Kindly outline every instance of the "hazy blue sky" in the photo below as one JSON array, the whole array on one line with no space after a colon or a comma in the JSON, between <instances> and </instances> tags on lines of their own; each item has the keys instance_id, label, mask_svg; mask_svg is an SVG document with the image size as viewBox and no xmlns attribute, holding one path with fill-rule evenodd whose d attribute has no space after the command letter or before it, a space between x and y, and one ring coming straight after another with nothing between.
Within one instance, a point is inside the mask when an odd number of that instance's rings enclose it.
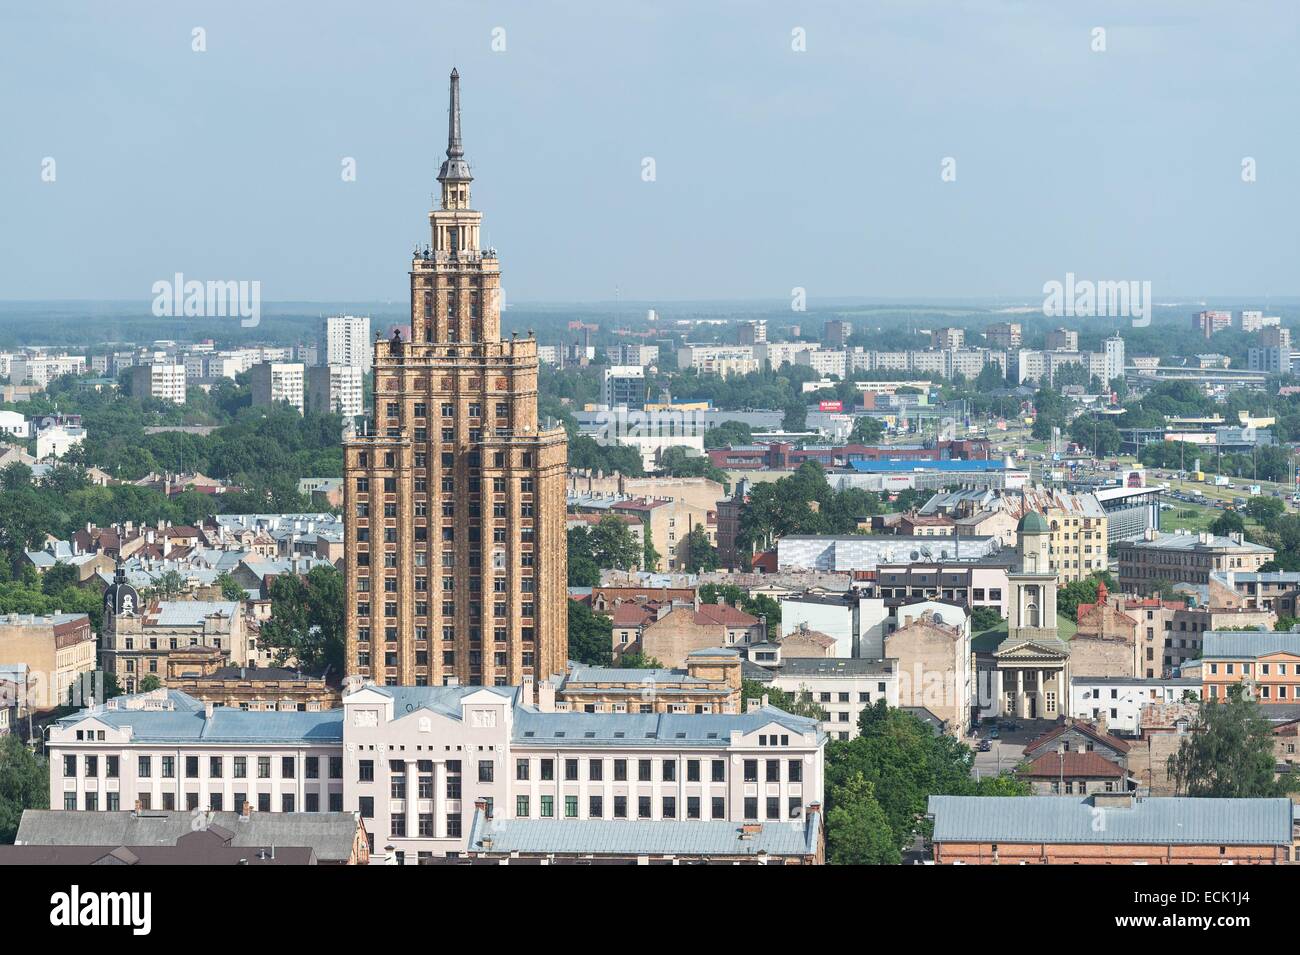
<instances>
[{"instance_id":1,"label":"hazy blue sky","mask_svg":"<svg viewBox=\"0 0 1300 955\"><path fill-rule=\"evenodd\" d=\"M1180 296L1239 295L1255 299L1300 293L1300 4L1295 0L1089 0L851 0L817 3L438 0L415 2L43 2L0 9L0 298L147 298L158 278L260 279L266 300L404 299L411 247L428 239L426 215L446 140L446 75L455 64L463 76L464 134L488 241L500 250L507 297L518 301L643 300L781 298L802 285L810 297L1012 297L1036 300L1049 278L1150 279L1156 302ZM1258 161L1258 182L1242 183L1242 157ZM191 28L206 28L207 53L191 51ZM358 181L341 181L341 159L356 158ZM940 162L955 157L957 181L941 182ZM642 157L656 159L657 181L641 181ZM1107 52L1092 52L1092 28L1105 27ZM791 51L793 28L806 29L807 52ZM492 28L505 28L506 52L491 51ZM41 182L43 158L55 158L57 181Z\"/></svg>"}]
</instances>

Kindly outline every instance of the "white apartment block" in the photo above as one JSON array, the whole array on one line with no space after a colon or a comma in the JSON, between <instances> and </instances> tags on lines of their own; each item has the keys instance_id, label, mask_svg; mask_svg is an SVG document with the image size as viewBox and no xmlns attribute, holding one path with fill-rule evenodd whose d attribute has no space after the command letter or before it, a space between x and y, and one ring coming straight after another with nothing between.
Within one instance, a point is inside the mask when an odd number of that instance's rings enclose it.
<instances>
[{"instance_id":1,"label":"white apartment block","mask_svg":"<svg viewBox=\"0 0 1300 955\"><path fill-rule=\"evenodd\" d=\"M30 433L30 426L25 416L21 413L5 410L0 410L0 431L16 438L26 439Z\"/></svg>"},{"instance_id":2,"label":"white apartment block","mask_svg":"<svg viewBox=\"0 0 1300 955\"><path fill-rule=\"evenodd\" d=\"M631 344L610 345L606 350L606 355L611 365L648 367L657 364L659 359L659 346Z\"/></svg>"},{"instance_id":3,"label":"white apartment block","mask_svg":"<svg viewBox=\"0 0 1300 955\"><path fill-rule=\"evenodd\" d=\"M883 699L888 706L896 708L899 703L899 675L894 661L851 658L829 658L786 657L770 670L770 677L761 681L801 699L806 695L827 714L819 727L829 738L846 740L858 736L858 721L862 711ZM763 649L763 644L750 653L753 660Z\"/></svg>"},{"instance_id":4,"label":"white apartment block","mask_svg":"<svg viewBox=\"0 0 1300 955\"><path fill-rule=\"evenodd\" d=\"M131 370L131 386L133 395L140 397L147 397L179 404L185 404L187 375L186 366L181 364L161 363L151 363L134 366Z\"/></svg>"},{"instance_id":5,"label":"white apartment block","mask_svg":"<svg viewBox=\"0 0 1300 955\"><path fill-rule=\"evenodd\" d=\"M39 462L63 457L70 449L82 443L86 435L85 429L79 426L65 425L53 425L36 432L35 456Z\"/></svg>"},{"instance_id":6,"label":"white apartment block","mask_svg":"<svg viewBox=\"0 0 1300 955\"><path fill-rule=\"evenodd\" d=\"M364 371L360 366L331 364L332 365L307 368L307 382L306 407L310 410L325 413L337 413L348 419L364 413L363 398Z\"/></svg>"},{"instance_id":7,"label":"white apartment block","mask_svg":"<svg viewBox=\"0 0 1300 955\"><path fill-rule=\"evenodd\" d=\"M14 385L30 384L43 389L52 381L64 375L81 375L86 373L88 366L86 356L57 355L20 355L11 359L9 378Z\"/></svg>"},{"instance_id":8,"label":"white apartment block","mask_svg":"<svg viewBox=\"0 0 1300 955\"><path fill-rule=\"evenodd\" d=\"M1043 351L1022 350L1017 353L1017 383L1046 381L1051 382L1058 371L1066 365L1082 365L1090 379L1096 376L1104 386L1113 378L1123 374L1123 360L1124 352L1122 339L1112 339L1107 342L1107 350L1103 352ZM1119 342L1111 346L1110 342Z\"/></svg>"},{"instance_id":9,"label":"white apartment block","mask_svg":"<svg viewBox=\"0 0 1300 955\"><path fill-rule=\"evenodd\" d=\"M765 342L754 345L753 354L763 368L774 370L779 370L782 365L788 363L792 365L798 364L798 356L803 352L811 350L818 347L805 342L786 342L780 343Z\"/></svg>"},{"instance_id":10,"label":"white apartment block","mask_svg":"<svg viewBox=\"0 0 1300 955\"><path fill-rule=\"evenodd\" d=\"M1182 701L1186 698L1199 699L1202 685L1200 679L1186 678L1151 679L1077 675L1072 674L1070 678L1069 716L1079 719L1105 721L1110 731L1136 736L1141 730L1140 717L1143 706L1154 703L1169 703Z\"/></svg>"},{"instance_id":11,"label":"white apartment block","mask_svg":"<svg viewBox=\"0 0 1300 955\"><path fill-rule=\"evenodd\" d=\"M796 364L810 367L820 375L834 375L842 379L846 376L846 366L847 352L842 349L832 349L819 348L802 350L796 356Z\"/></svg>"},{"instance_id":12,"label":"white apartment block","mask_svg":"<svg viewBox=\"0 0 1300 955\"><path fill-rule=\"evenodd\" d=\"M357 366L368 372L372 368L373 354L373 344L371 340L371 321L369 317L345 315L327 317L324 321L325 364Z\"/></svg>"},{"instance_id":13,"label":"white apartment block","mask_svg":"<svg viewBox=\"0 0 1300 955\"><path fill-rule=\"evenodd\" d=\"M678 368L683 369L694 369L700 374L714 374L725 377L735 374L743 375L759 370L759 362L754 356L754 348L750 346L733 346L706 344L688 344L678 350Z\"/></svg>"},{"instance_id":14,"label":"white apartment block","mask_svg":"<svg viewBox=\"0 0 1300 955\"><path fill-rule=\"evenodd\" d=\"M269 405L280 402L289 403L301 413L304 408L305 369L301 363L285 362L263 362L252 367L252 404L257 405Z\"/></svg>"}]
</instances>

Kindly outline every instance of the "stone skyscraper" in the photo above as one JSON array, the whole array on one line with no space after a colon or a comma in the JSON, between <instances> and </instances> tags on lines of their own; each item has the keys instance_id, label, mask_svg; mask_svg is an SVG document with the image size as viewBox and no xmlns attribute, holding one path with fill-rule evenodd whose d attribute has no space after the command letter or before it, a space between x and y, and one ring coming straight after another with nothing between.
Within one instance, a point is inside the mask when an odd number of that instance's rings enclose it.
<instances>
[{"instance_id":1,"label":"stone skyscraper","mask_svg":"<svg viewBox=\"0 0 1300 955\"><path fill-rule=\"evenodd\" d=\"M345 442L347 672L389 685L435 685L448 682L509 685L563 671L567 650L567 567L565 509L567 438L563 428L540 429L537 410L538 360L535 338L500 338L500 266L495 250L480 248L481 213L470 209L471 172L461 144L459 73L451 72L448 148L438 174L442 206L430 212L431 246L417 251L411 269L410 340L376 338L374 349L374 421L363 433Z\"/></svg>"}]
</instances>

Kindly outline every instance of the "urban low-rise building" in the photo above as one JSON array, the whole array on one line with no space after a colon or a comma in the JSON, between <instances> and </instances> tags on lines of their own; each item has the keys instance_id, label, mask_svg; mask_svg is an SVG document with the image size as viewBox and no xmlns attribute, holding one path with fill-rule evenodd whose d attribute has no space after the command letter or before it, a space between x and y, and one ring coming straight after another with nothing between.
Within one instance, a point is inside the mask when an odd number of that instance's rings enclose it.
<instances>
[{"instance_id":1,"label":"urban low-rise building","mask_svg":"<svg viewBox=\"0 0 1300 955\"><path fill-rule=\"evenodd\" d=\"M258 712L206 704L175 690L164 689L114 698L52 723L47 734L50 780L50 805L53 809L114 812L133 805L141 809L234 811L246 803L258 812L343 812L344 772L342 711Z\"/></svg>"},{"instance_id":2,"label":"urban low-rise building","mask_svg":"<svg viewBox=\"0 0 1300 955\"><path fill-rule=\"evenodd\" d=\"M1070 684L1069 716L1077 719L1103 721L1113 731L1135 736L1140 732L1140 723L1143 706L1154 703L1169 703L1190 699L1199 699L1202 687L1201 680L1180 677L1154 678L1097 676L1072 674Z\"/></svg>"},{"instance_id":3,"label":"urban low-rise building","mask_svg":"<svg viewBox=\"0 0 1300 955\"><path fill-rule=\"evenodd\" d=\"M1276 556L1272 548L1244 540L1241 534L1221 536L1203 532L1195 534L1181 530L1174 533L1148 531L1141 540L1121 541L1117 545L1118 581L1122 591L1148 594L1162 582L1173 583L1206 584L1214 573L1258 571L1259 567Z\"/></svg>"},{"instance_id":4,"label":"urban low-rise building","mask_svg":"<svg viewBox=\"0 0 1300 955\"><path fill-rule=\"evenodd\" d=\"M1158 865L1283 864L1289 860L1293 841L1293 804L1286 798L1237 798L1141 797L1125 792L1070 798L1062 796L997 797L930 796L928 814L934 819L933 858L937 864L989 865L994 864L1135 864Z\"/></svg>"},{"instance_id":5,"label":"urban low-rise building","mask_svg":"<svg viewBox=\"0 0 1300 955\"><path fill-rule=\"evenodd\" d=\"M73 702L83 677L95 671L97 642L87 615L58 613L47 615L19 614L0 615L0 666L26 666L23 704L38 712Z\"/></svg>"},{"instance_id":6,"label":"urban low-rise building","mask_svg":"<svg viewBox=\"0 0 1300 955\"><path fill-rule=\"evenodd\" d=\"M822 803L824 737L814 721L763 706L742 714L605 713L557 712L551 684L526 685L522 688L449 686L431 687L364 687L344 698L348 752L347 807L359 809L376 844L401 864L467 851L475 804L494 819L539 820L556 826L556 846L563 845L563 827L570 822L599 822L614 827L629 821L687 824L698 821L777 824L803 820L805 807Z\"/></svg>"}]
</instances>

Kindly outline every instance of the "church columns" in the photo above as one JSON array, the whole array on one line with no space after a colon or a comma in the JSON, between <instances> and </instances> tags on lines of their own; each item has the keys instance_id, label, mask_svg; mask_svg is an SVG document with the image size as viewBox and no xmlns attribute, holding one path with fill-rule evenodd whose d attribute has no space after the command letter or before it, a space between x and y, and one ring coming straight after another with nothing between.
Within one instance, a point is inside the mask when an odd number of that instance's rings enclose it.
<instances>
[{"instance_id":1,"label":"church columns","mask_svg":"<svg viewBox=\"0 0 1300 955\"><path fill-rule=\"evenodd\" d=\"M1024 681L1024 670L1018 667L1016 671L1017 677L1016 708L1016 715L1022 718L1026 717L1025 708Z\"/></svg>"}]
</instances>

